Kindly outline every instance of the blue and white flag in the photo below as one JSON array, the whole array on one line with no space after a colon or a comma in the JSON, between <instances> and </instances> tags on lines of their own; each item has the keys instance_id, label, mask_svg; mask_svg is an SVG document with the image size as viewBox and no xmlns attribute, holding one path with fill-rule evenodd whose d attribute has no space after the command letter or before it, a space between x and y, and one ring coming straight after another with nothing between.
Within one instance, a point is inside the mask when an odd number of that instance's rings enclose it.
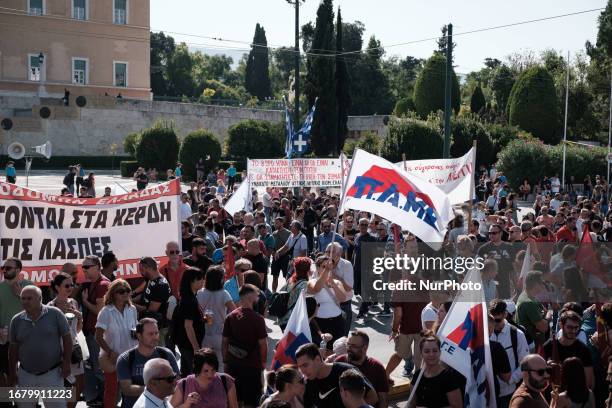
<instances>
[{"instance_id":1,"label":"blue and white flag","mask_svg":"<svg viewBox=\"0 0 612 408\"><path fill-rule=\"evenodd\" d=\"M293 126L290 113L287 105L287 101L285 97L285 110L286 132L286 140L285 151L287 159L291 158L293 151L293 143L294 133Z\"/></svg>"},{"instance_id":2,"label":"blue and white flag","mask_svg":"<svg viewBox=\"0 0 612 408\"><path fill-rule=\"evenodd\" d=\"M292 143L293 150L298 157L302 155L307 152L311 131L312 125L314 118L315 111L318 98L316 98L314 103L309 112L306 118L304 123L299 131L295 133Z\"/></svg>"}]
</instances>

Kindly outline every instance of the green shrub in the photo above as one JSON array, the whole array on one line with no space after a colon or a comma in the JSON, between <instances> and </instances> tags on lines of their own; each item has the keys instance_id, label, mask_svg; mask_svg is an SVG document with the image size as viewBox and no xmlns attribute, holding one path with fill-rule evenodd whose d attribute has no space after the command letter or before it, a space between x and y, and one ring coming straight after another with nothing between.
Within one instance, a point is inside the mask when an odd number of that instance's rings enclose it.
<instances>
[{"instance_id":1,"label":"green shrub","mask_svg":"<svg viewBox=\"0 0 612 408\"><path fill-rule=\"evenodd\" d=\"M443 148L443 139L439 128L435 125L425 121L409 118L404 118L400 119L395 119L390 122L388 135L382 140L381 155L386 159L393 162L398 162L402 160L402 153L406 154L408 160L439 158L441 157Z\"/></svg>"},{"instance_id":2,"label":"green shrub","mask_svg":"<svg viewBox=\"0 0 612 408\"><path fill-rule=\"evenodd\" d=\"M221 156L221 144L215 135L209 131L201 129L188 134L185 138L181 146L179 154L179 160L183 165L183 171L186 180L196 180L196 163L200 158L204 159L206 171L216 168Z\"/></svg>"},{"instance_id":3,"label":"green shrub","mask_svg":"<svg viewBox=\"0 0 612 408\"><path fill-rule=\"evenodd\" d=\"M471 97L470 104L470 108L471 112L476 114L480 113L482 109L486 107L486 100L480 85L477 85L474 89Z\"/></svg>"},{"instance_id":4,"label":"green shrub","mask_svg":"<svg viewBox=\"0 0 612 408\"><path fill-rule=\"evenodd\" d=\"M523 72L514 85L509 98L507 111L510 125L515 125L531 133L536 137L549 144L557 144L560 140L561 134L558 130L557 107L557 100L554 82L549 72L544 67L536 66Z\"/></svg>"},{"instance_id":5,"label":"green shrub","mask_svg":"<svg viewBox=\"0 0 612 408\"><path fill-rule=\"evenodd\" d=\"M417 112L421 118L426 118L430 112L435 112L439 110L444 110L446 70L446 58L442 55L436 53L427 60L415 83L414 94L414 102ZM453 69L452 74L451 101L451 108L458 114L460 107L460 90L458 80Z\"/></svg>"},{"instance_id":6,"label":"green shrub","mask_svg":"<svg viewBox=\"0 0 612 408\"><path fill-rule=\"evenodd\" d=\"M396 104L393 113L395 115L399 117L402 116L406 115L407 113L411 111L415 111L416 108L412 97L405 97L400 99L396 102Z\"/></svg>"},{"instance_id":7,"label":"green shrub","mask_svg":"<svg viewBox=\"0 0 612 408\"><path fill-rule=\"evenodd\" d=\"M124 140L123 144L124 152L128 154L131 157L135 158L136 156L136 150L138 145L140 141L140 133L129 133Z\"/></svg>"},{"instance_id":8,"label":"green shrub","mask_svg":"<svg viewBox=\"0 0 612 408\"><path fill-rule=\"evenodd\" d=\"M122 177L133 177L134 173L135 173L139 166L137 161L121 161L120 164L120 172Z\"/></svg>"},{"instance_id":9,"label":"green shrub","mask_svg":"<svg viewBox=\"0 0 612 408\"><path fill-rule=\"evenodd\" d=\"M247 120L238 123L230 127L228 131L227 148L227 153L230 158L238 160L246 160L246 158L260 158L265 159L282 157L284 153L285 138L283 126L278 124L274 125L266 121Z\"/></svg>"},{"instance_id":10,"label":"green shrub","mask_svg":"<svg viewBox=\"0 0 612 408\"><path fill-rule=\"evenodd\" d=\"M141 134L141 138L136 150L136 156L138 163L146 169L151 168L156 168L161 176L165 176L166 169L174 169L176 165L180 143L172 125L168 123L161 122L157 122L152 128L144 130Z\"/></svg>"},{"instance_id":11,"label":"green shrub","mask_svg":"<svg viewBox=\"0 0 612 408\"><path fill-rule=\"evenodd\" d=\"M67 170L69 166L80 163L86 171L106 169L118 168L118 165L121 160L130 160L128 156L54 156L48 160L42 157L33 157L32 169L36 170L47 169L56 169ZM6 155L0 155L0 168L4 168L9 160L13 160ZM25 164L25 160L20 160L15 163L16 169L23 169Z\"/></svg>"},{"instance_id":12,"label":"green shrub","mask_svg":"<svg viewBox=\"0 0 612 408\"><path fill-rule=\"evenodd\" d=\"M504 125L492 123L486 123L484 125L488 132L493 143L495 152L495 156L505 147L513 140L518 139L520 130L514 126Z\"/></svg>"},{"instance_id":13,"label":"green shrub","mask_svg":"<svg viewBox=\"0 0 612 408\"><path fill-rule=\"evenodd\" d=\"M366 132L358 139L351 139L346 142L343 151L347 156L352 156L355 148L361 149L373 154L378 155L381 147L381 138L376 134L372 132Z\"/></svg>"},{"instance_id":14,"label":"green shrub","mask_svg":"<svg viewBox=\"0 0 612 408\"><path fill-rule=\"evenodd\" d=\"M483 164L487 166L495 162L495 153L493 143L487 129L477 120L472 116L455 117L451 124L452 132L451 157L461 157L471 149L473 145L473 140L477 140L477 153L476 162L477 166Z\"/></svg>"},{"instance_id":15,"label":"green shrub","mask_svg":"<svg viewBox=\"0 0 612 408\"><path fill-rule=\"evenodd\" d=\"M595 174L605 175L607 170L607 163L606 158L607 152L607 148L601 147L594 147L590 148L572 145L568 145L566 153L566 180L569 180L570 176L574 176L576 183L580 183L587 175L591 175L594 179ZM548 152L546 170L548 175L558 174L560 179L562 175L563 147L561 143L560 145L551 147Z\"/></svg>"}]
</instances>

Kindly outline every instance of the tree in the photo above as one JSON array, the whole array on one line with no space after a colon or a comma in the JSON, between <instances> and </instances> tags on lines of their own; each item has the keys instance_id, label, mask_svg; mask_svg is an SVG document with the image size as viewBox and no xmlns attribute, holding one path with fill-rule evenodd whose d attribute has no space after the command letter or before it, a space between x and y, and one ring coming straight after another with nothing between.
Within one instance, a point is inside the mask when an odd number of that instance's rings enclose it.
<instances>
[{"instance_id":1,"label":"tree","mask_svg":"<svg viewBox=\"0 0 612 408\"><path fill-rule=\"evenodd\" d=\"M124 151L130 156L135 158L136 156L136 150L138 145L140 141L140 133L132 133L128 134L124 140L123 145Z\"/></svg>"},{"instance_id":2,"label":"tree","mask_svg":"<svg viewBox=\"0 0 612 408\"><path fill-rule=\"evenodd\" d=\"M228 131L228 137L226 143L227 153L232 160L245 160L248 158L275 158L284 156L284 124L274 125L269 122L264 121L246 120L231 126Z\"/></svg>"},{"instance_id":3,"label":"tree","mask_svg":"<svg viewBox=\"0 0 612 408\"><path fill-rule=\"evenodd\" d=\"M381 148L381 156L392 162L398 162L402 160L402 153L406 154L408 160L430 159L433 157L438 157L443 148L443 137L437 124L411 118L394 119L390 122L389 131L383 140Z\"/></svg>"},{"instance_id":4,"label":"tree","mask_svg":"<svg viewBox=\"0 0 612 408\"><path fill-rule=\"evenodd\" d=\"M319 156L326 156L333 152L337 138L337 119L336 96L335 69L334 16L332 0L323 0L319 6L311 49L316 51L316 55L309 55L307 62L307 74L305 84L305 91L308 101L308 105L312 106L318 96L317 105L311 132L311 145L315 154Z\"/></svg>"},{"instance_id":5,"label":"tree","mask_svg":"<svg viewBox=\"0 0 612 408\"><path fill-rule=\"evenodd\" d=\"M196 164L201 157L203 159L206 171L215 169L221 157L222 152L220 143L217 137L211 132L203 129L199 129L187 135L182 144L179 153L179 160L183 165L183 169L186 180L196 180Z\"/></svg>"},{"instance_id":6,"label":"tree","mask_svg":"<svg viewBox=\"0 0 612 408\"><path fill-rule=\"evenodd\" d=\"M152 128L144 130L141 134L140 141L136 149L136 157L140 165L145 168L156 168L160 170L160 174L165 174L165 169L174 169L176 165L180 143L171 122L157 121Z\"/></svg>"},{"instance_id":7,"label":"tree","mask_svg":"<svg viewBox=\"0 0 612 408\"><path fill-rule=\"evenodd\" d=\"M365 25L360 21L356 21L353 23L343 23L342 28L342 49L346 52L351 52L360 51L363 46L363 35L365 31ZM348 61L358 58L359 53L354 54L346 56Z\"/></svg>"},{"instance_id":8,"label":"tree","mask_svg":"<svg viewBox=\"0 0 612 408\"><path fill-rule=\"evenodd\" d=\"M455 117L452 122L451 126L452 130L453 140L451 148L451 157L460 157L467 153L473 146L473 141L477 140L477 150L476 165L484 164L488 166L495 161L495 155L494 146L489 133L483 124L481 124L475 116L471 115L464 117Z\"/></svg>"},{"instance_id":9,"label":"tree","mask_svg":"<svg viewBox=\"0 0 612 408\"><path fill-rule=\"evenodd\" d=\"M442 36L437 39L437 44L438 48L435 52L439 54L444 56L446 55L448 40L447 34L448 32L448 27L449 26L445 25L441 27L441 32ZM453 57L453 62L454 60L454 51L457 45L454 41L452 45Z\"/></svg>"},{"instance_id":10,"label":"tree","mask_svg":"<svg viewBox=\"0 0 612 408\"><path fill-rule=\"evenodd\" d=\"M193 95L195 86L192 75L193 61L191 56L185 43L181 43L176 48L168 64L168 78L171 86L176 96L187 96L189 97Z\"/></svg>"},{"instance_id":11,"label":"tree","mask_svg":"<svg viewBox=\"0 0 612 408\"><path fill-rule=\"evenodd\" d=\"M337 121L337 142L335 145L334 155L342 151L348 132L348 116L351 106L351 91L349 74L348 73L346 60L341 56L336 56L335 78L336 82ZM336 29L336 51L339 53L343 52L343 26L340 8L338 11Z\"/></svg>"},{"instance_id":12,"label":"tree","mask_svg":"<svg viewBox=\"0 0 612 408\"><path fill-rule=\"evenodd\" d=\"M150 32L150 72L151 88L154 95L170 95L170 90L168 86L167 72L168 64L176 48L174 40L171 36L167 36L162 32Z\"/></svg>"},{"instance_id":13,"label":"tree","mask_svg":"<svg viewBox=\"0 0 612 408\"><path fill-rule=\"evenodd\" d=\"M270 78L269 73L269 59L265 29L257 23L256 27L253 42L248 58L246 67L245 88L251 95L256 96L260 101L272 95Z\"/></svg>"},{"instance_id":14,"label":"tree","mask_svg":"<svg viewBox=\"0 0 612 408\"><path fill-rule=\"evenodd\" d=\"M540 66L534 66L521 74L513 87L509 98L507 111L510 125L515 125L539 138L546 143L553 144L560 140L560 133L557 128L557 101L554 83L550 73L544 68Z\"/></svg>"},{"instance_id":15,"label":"tree","mask_svg":"<svg viewBox=\"0 0 612 408\"><path fill-rule=\"evenodd\" d=\"M485 58L485 62L484 62L486 67L492 70L494 70L503 64L502 63L500 60L499 60L495 58L491 58L487 57L489 58Z\"/></svg>"},{"instance_id":16,"label":"tree","mask_svg":"<svg viewBox=\"0 0 612 408\"><path fill-rule=\"evenodd\" d=\"M427 117L429 113L444 109L446 70L446 58L438 53L434 53L426 62L415 83L414 96L414 101L417 113L423 118ZM451 105L456 114L459 112L460 104L460 90L458 80L453 69L452 74L451 101Z\"/></svg>"},{"instance_id":17,"label":"tree","mask_svg":"<svg viewBox=\"0 0 612 408\"><path fill-rule=\"evenodd\" d=\"M510 68L507 65L503 64L496 69L490 82L490 86L498 108L502 113L506 112L507 103L513 86L515 81L514 78L514 74Z\"/></svg>"},{"instance_id":18,"label":"tree","mask_svg":"<svg viewBox=\"0 0 612 408\"><path fill-rule=\"evenodd\" d=\"M478 114L486 105L486 100L480 85L477 85L472 94L470 102L470 108L471 112Z\"/></svg>"}]
</instances>

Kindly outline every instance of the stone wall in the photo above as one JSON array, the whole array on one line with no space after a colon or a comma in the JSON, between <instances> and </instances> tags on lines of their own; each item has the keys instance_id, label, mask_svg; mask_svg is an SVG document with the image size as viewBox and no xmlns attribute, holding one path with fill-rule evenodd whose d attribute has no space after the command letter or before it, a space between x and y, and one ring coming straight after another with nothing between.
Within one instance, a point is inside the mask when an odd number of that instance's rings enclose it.
<instances>
[{"instance_id":1,"label":"stone wall","mask_svg":"<svg viewBox=\"0 0 612 408\"><path fill-rule=\"evenodd\" d=\"M180 103L119 99L108 97L88 97L86 105L82 108L77 107L73 97L68 107L64 106L59 99L0 95L0 119L9 118L13 121L13 127L10 131L0 130L1 154L5 154L7 145L17 140L27 147L39 145L49 140L53 145L53 154L59 156L100 156L111 155L110 147L114 142L119 145L118 154L123 154L123 140L127 134L149 127L157 120L169 120L174 122L180 137L200 128L205 128L224 139L230 126L241 121L249 119L277 122L282 121L284 115L282 111ZM352 138L367 130L373 131L383 137L386 127L383 122L383 115L369 117L350 117L348 125ZM51 114L46 120L40 117L40 107L49 107Z\"/></svg>"}]
</instances>

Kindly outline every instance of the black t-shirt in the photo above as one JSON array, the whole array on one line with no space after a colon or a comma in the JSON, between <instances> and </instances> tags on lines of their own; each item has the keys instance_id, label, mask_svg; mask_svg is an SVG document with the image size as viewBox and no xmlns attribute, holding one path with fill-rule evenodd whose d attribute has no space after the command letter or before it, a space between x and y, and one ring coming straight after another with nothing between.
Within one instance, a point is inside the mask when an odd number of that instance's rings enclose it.
<instances>
[{"instance_id":1,"label":"black t-shirt","mask_svg":"<svg viewBox=\"0 0 612 408\"><path fill-rule=\"evenodd\" d=\"M182 296L180 301L173 315L173 336L176 344L180 347L188 349L193 348L187 336L184 324L185 320L191 320L193 323L193 327L195 332L197 343L201 345L205 332L205 321L199 306L196 296L192 295L193 296Z\"/></svg>"},{"instance_id":2,"label":"black t-shirt","mask_svg":"<svg viewBox=\"0 0 612 408\"><path fill-rule=\"evenodd\" d=\"M171 294L171 290L168 282L165 277L160 275L158 278L147 281L144 293L142 298L144 306L148 307L151 302L159 302L161 305L157 313L153 314L145 311L142 316L152 317L156 318L161 326L165 323L165 317L168 304L168 300Z\"/></svg>"},{"instance_id":3,"label":"black t-shirt","mask_svg":"<svg viewBox=\"0 0 612 408\"><path fill-rule=\"evenodd\" d=\"M239 237L240 235L240 231L244 228L244 224L238 224L240 225L233 224L228 227L227 228L227 232L226 230L227 235L232 235L236 237Z\"/></svg>"},{"instance_id":4,"label":"black t-shirt","mask_svg":"<svg viewBox=\"0 0 612 408\"><path fill-rule=\"evenodd\" d=\"M192 248L192 242L194 238L194 236L190 234L187 238L182 237L182 251L187 252L191 252Z\"/></svg>"},{"instance_id":5,"label":"black t-shirt","mask_svg":"<svg viewBox=\"0 0 612 408\"><path fill-rule=\"evenodd\" d=\"M494 259L498 262L498 271L497 280L499 284L498 289L499 293L499 297L505 299L511 297L510 288L510 273L513 269L512 266L514 250L511 244L502 241L500 245L495 245L491 242L488 242L480 247L477 253L479 257Z\"/></svg>"},{"instance_id":6,"label":"black t-shirt","mask_svg":"<svg viewBox=\"0 0 612 408\"><path fill-rule=\"evenodd\" d=\"M499 381L497 376L501 374L511 372L511 368L507 353L504 348L499 342L490 340L490 344L491 356L493 368L495 391L495 395L500 395L500 386Z\"/></svg>"},{"instance_id":7,"label":"black t-shirt","mask_svg":"<svg viewBox=\"0 0 612 408\"><path fill-rule=\"evenodd\" d=\"M254 270L258 272L259 273L266 274L268 269L268 265L269 263L266 259L262 253L259 254L255 256L248 254L247 254L243 257L247 259L252 262L252 270Z\"/></svg>"},{"instance_id":8,"label":"black t-shirt","mask_svg":"<svg viewBox=\"0 0 612 408\"><path fill-rule=\"evenodd\" d=\"M449 402L447 397L447 393L462 388L458 377L461 375L451 368L445 368L441 373L434 377L428 378L423 375L416 389L416 405L431 408L440 408L449 406ZM412 378L418 378L421 369L417 369Z\"/></svg>"},{"instance_id":9,"label":"black t-shirt","mask_svg":"<svg viewBox=\"0 0 612 408\"><path fill-rule=\"evenodd\" d=\"M136 180L137 184L137 188L138 190L142 190L145 189L149 181L147 175L144 173L140 173L139 175L138 173Z\"/></svg>"},{"instance_id":10,"label":"black t-shirt","mask_svg":"<svg viewBox=\"0 0 612 408\"><path fill-rule=\"evenodd\" d=\"M201 270L205 273L210 265L212 265L212 261L209 257L205 256L198 256L198 260L193 260L193 256L191 254L191 256L184 258L183 262L187 265L199 268Z\"/></svg>"},{"instance_id":11,"label":"black t-shirt","mask_svg":"<svg viewBox=\"0 0 612 408\"><path fill-rule=\"evenodd\" d=\"M556 339L559 358L561 362L570 357L578 357L582 362L585 367L591 367L593 366L591 354L587 346L578 340L576 339L571 345L567 346L563 345ZM552 353L553 355L552 341L549 339L544 345L544 351L546 359L548 360L553 358Z\"/></svg>"},{"instance_id":12,"label":"black t-shirt","mask_svg":"<svg viewBox=\"0 0 612 408\"><path fill-rule=\"evenodd\" d=\"M335 408L344 406L340 395L339 386L339 379L341 374L345 371L355 367L345 363L333 363L332 369L329 375L325 378L321 379L307 380L305 388L304 399L304 408L312 407L323 408ZM366 386L370 389L374 388L366 380Z\"/></svg>"}]
</instances>

